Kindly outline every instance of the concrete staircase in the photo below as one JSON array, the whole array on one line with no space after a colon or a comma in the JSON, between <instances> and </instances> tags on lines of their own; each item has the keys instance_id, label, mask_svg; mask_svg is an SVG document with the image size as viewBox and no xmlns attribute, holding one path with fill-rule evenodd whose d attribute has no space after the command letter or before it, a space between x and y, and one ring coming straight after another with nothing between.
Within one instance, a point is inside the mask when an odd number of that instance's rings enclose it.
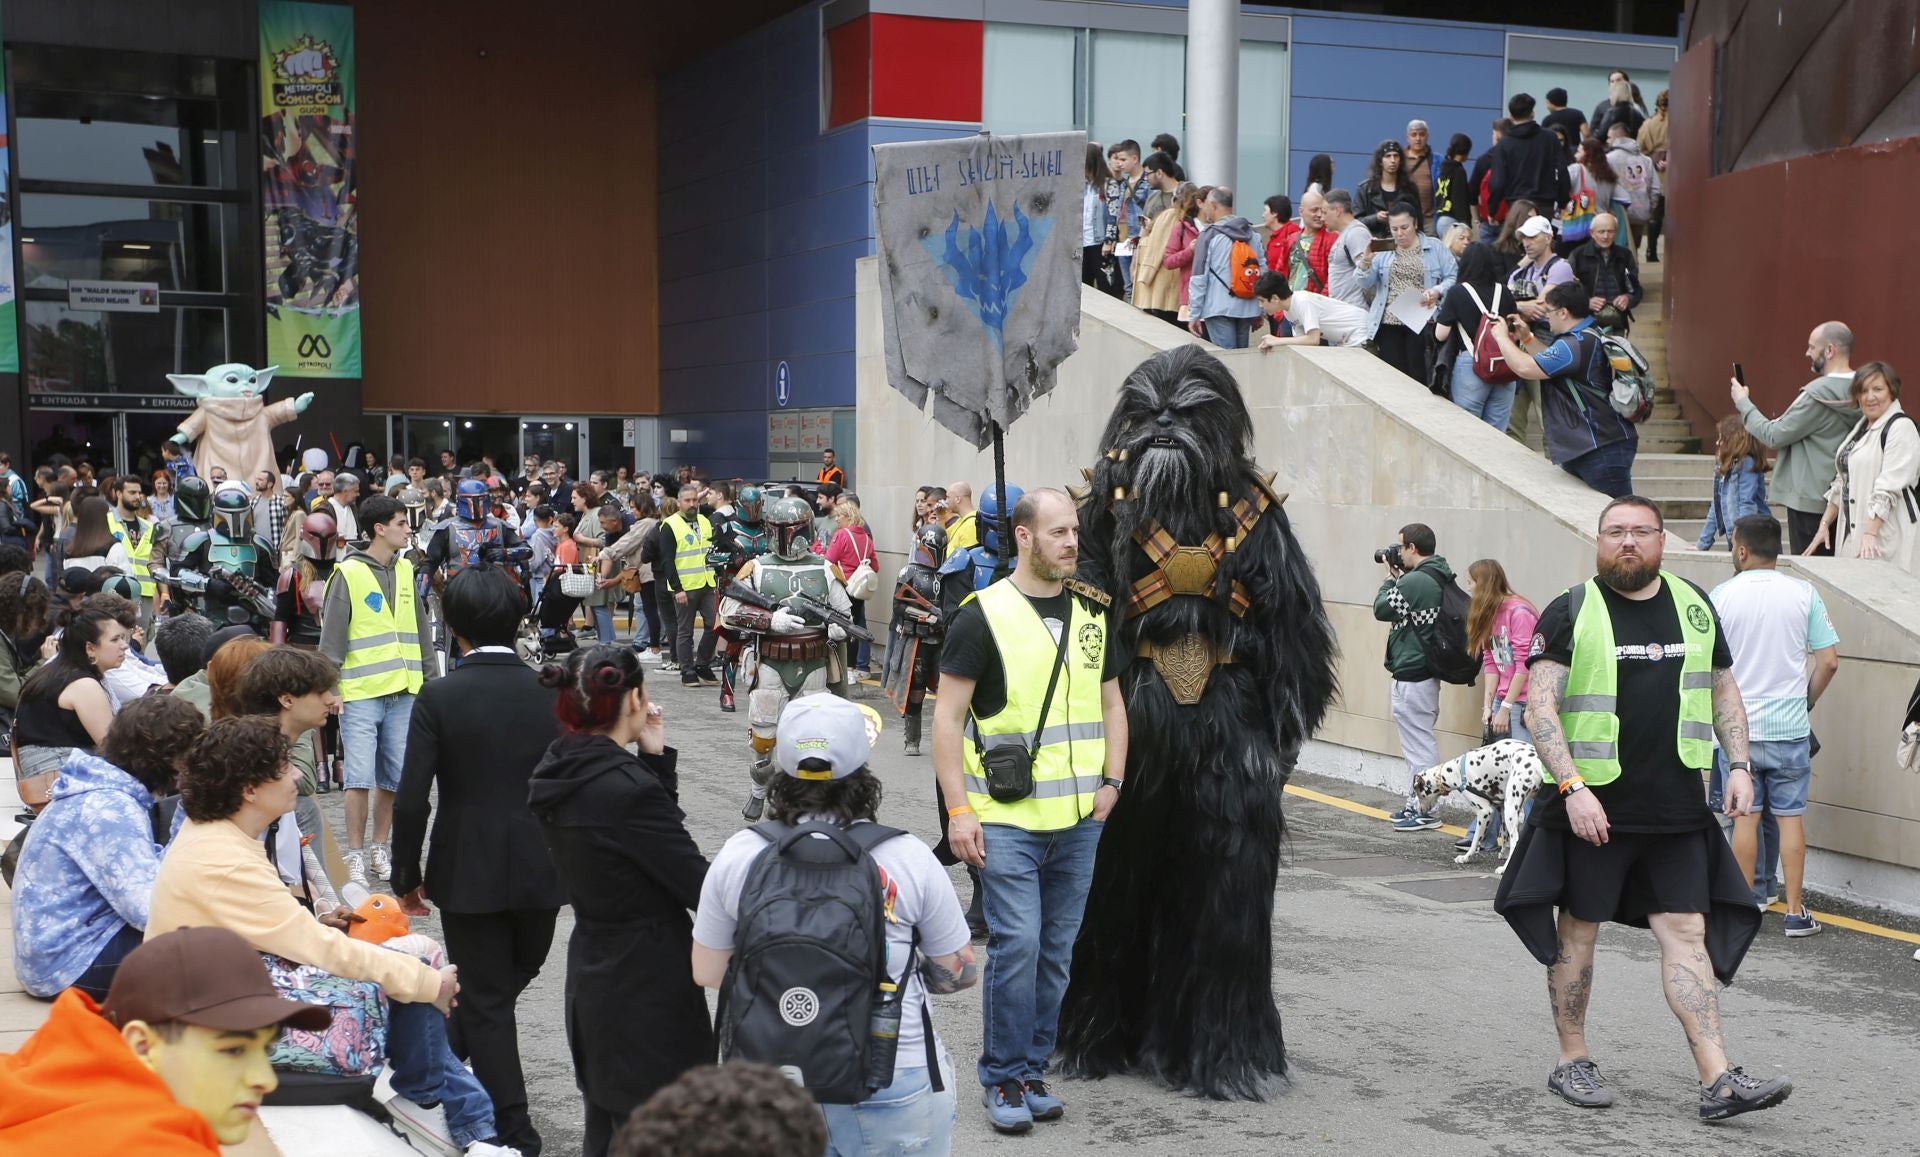
<instances>
[{"instance_id":1,"label":"concrete staircase","mask_svg":"<svg viewBox=\"0 0 1920 1157\"><path fill-rule=\"evenodd\" d=\"M1691 544L1696 541L1711 504L1714 462L1683 417L1669 378L1663 310L1665 264L1640 264L1644 301L1635 311L1630 340L1646 359L1658 386L1653 414L1639 426L1640 444L1632 475L1636 491L1658 502L1669 530Z\"/></svg>"}]
</instances>

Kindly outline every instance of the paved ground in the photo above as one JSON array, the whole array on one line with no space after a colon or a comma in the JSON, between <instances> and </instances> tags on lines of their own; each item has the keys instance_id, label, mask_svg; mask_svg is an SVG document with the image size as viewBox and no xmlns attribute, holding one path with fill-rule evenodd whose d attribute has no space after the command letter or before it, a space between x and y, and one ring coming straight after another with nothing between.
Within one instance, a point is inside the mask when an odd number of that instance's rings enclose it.
<instances>
[{"instance_id":1,"label":"paved ground","mask_svg":"<svg viewBox=\"0 0 1920 1157\"><path fill-rule=\"evenodd\" d=\"M1679 1147L1701 1154L1915 1153L1915 1072L1920 1071L1920 968L1909 945L1842 931L1789 943L1774 915L1722 1006L1736 1058L1757 1073L1791 1072L1799 1089L1785 1107L1711 1130L1695 1121L1696 1085L1684 1041L1659 995L1656 951L1648 933L1613 927L1603 933L1591 1014L1592 1044L1622 1103L1608 1112L1581 1112L1552 1099L1543 1086L1555 1054L1542 973L1485 899L1430 900L1403 890L1410 882L1438 880L1468 896L1492 897L1491 876L1451 864L1451 836L1394 834L1380 821L1295 795L1287 809L1295 843L1276 898L1274 984L1296 1073L1265 1103L1210 1103L1176 1095L1144 1081L1062 1082L1068 1117L1025 1138L1002 1138L987 1130L967 1073L980 1042L978 991L937 999L935 1022L963 1071L955 1153L1004 1150L1046 1155L1098 1148L1143 1153L1270 1154L1279 1146L1345 1154L1611 1154ZM711 854L739 825L745 721L718 713L713 691L690 692L672 684L654 687L680 758L683 801L695 839ZM577 1097L560 1017L568 919L564 913L550 963L522 1003L522 1038L535 1114L554 1154L578 1151ZM882 819L926 836L932 823L930 759L905 759L891 730L875 763L889 790ZM1367 804L1392 804L1383 794L1303 773L1295 785ZM336 816L339 796L322 797Z\"/></svg>"}]
</instances>

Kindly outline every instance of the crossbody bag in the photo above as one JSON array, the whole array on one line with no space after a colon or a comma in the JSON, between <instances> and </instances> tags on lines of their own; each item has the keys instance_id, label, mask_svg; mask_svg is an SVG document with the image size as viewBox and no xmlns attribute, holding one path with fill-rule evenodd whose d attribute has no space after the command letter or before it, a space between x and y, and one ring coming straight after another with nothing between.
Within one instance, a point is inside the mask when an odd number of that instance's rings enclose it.
<instances>
[{"instance_id":1,"label":"crossbody bag","mask_svg":"<svg viewBox=\"0 0 1920 1157\"><path fill-rule=\"evenodd\" d=\"M1020 744L1004 744L991 747L980 746L979 756L991 798L1000 803L1012 803L1029 797L1034 791L1033 768L1052 697L1063 668L1070 623L1063 620L1057 645L1056 659L1033 734L1028 742Z\"/></svg>"}]
</instances>

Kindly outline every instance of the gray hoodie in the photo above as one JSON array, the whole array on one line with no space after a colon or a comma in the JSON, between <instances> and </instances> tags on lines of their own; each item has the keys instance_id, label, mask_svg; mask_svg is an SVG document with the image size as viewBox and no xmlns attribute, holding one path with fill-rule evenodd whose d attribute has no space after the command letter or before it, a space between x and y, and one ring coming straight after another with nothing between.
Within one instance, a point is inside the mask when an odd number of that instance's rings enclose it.
<instances>
[{"instance_id":1,"label":"gray hoodie","mask_svg":"<svg viewBox=\"0 0 1920 1157\"><path fill-rule=\"evenodd\" d=\"M345 579L337 566L327 584L322 613L322 630L318 646L321 654L338 664L344 663L347 646L349 622L354 609ZM385 598L391 600L394 596L395 571L392 563L383 564L363 550L357 548L350 550L343 562L357 559L371 568ZM429 674L436 668L428 653L433 645L425 598L415 597L416 627L422 650L422 665Z\"/></svg>"}]
</instances>

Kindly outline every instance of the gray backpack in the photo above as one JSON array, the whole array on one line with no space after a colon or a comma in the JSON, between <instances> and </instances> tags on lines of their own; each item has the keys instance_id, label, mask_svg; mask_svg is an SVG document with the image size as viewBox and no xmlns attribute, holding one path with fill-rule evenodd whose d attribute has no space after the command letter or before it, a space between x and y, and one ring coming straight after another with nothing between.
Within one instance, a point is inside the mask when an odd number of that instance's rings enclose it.
<instances>
[{"instance_id":1,"label":"gray backpack","mask_svg":"<svg viewBox=\"0 0 1920 1157\"><path fill-rule=\"evenodd\" d=\"M917 957L917 932L905 972L896 984L887 969L885 876L871 854L873 848L905 832L871 822L844 827L817 822L794 826L768 821L749 828L769 843L748 870L739 901L736 945L719 997L717 1019L720 1060L745 1060L774 1065L823 1104L855 1104L892 1083L901 1006ZM942 1092L930 1015L923 1001L922 1016L933 1088Z\"/></svg>"}]
</instances>

